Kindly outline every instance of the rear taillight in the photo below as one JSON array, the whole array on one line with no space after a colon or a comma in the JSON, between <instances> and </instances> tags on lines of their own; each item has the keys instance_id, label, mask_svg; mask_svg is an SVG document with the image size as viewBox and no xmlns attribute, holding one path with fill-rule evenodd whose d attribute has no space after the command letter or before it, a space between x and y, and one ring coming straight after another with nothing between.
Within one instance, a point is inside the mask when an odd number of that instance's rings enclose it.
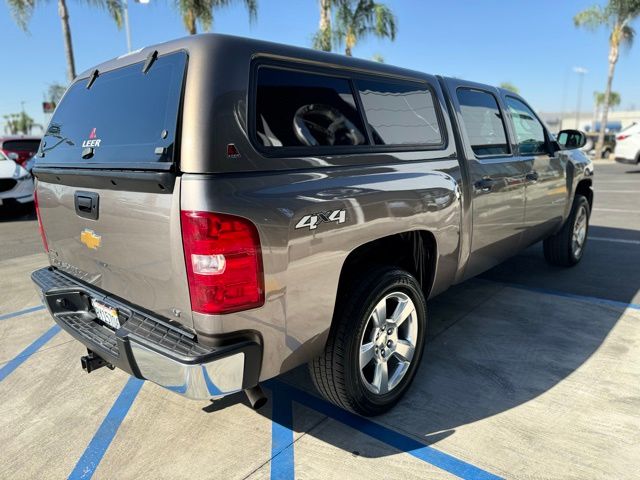
<instances>
[{"instance_id":1,"label":"rear taillight","mask_svg":"<svg viewBox=\"0 0 640 480\"><path fill-rule=\"evenodd\" d=\"M624 140L629 137L629 135L623 134L616 136L616 140L619 141Z\"/></svg>"},{"instance_id":2,"label":"rear taillight","mask_svg":"<svg viewBox=\"0 0 640 480\"><path fill-rule=\"evenodd\" d=\"M34 191L34 201L37 218L39 230L44 248L47 254L49 250L46 235L44 231L38 202L37 189L37 181Z\"/></svg>"},{"instance_id":3,"label":"rear taillight","mask_svg":"<svg viewBox=\"0 0 640 480\"><path fill-rule=\"evenodd\" d=\"M264 302L264 284L259 236L255 225L244 218L223 214L199 211L181 211L182 233L192 311L205 314L224 314L261 306Z\"/></svg>"}]
</instances>

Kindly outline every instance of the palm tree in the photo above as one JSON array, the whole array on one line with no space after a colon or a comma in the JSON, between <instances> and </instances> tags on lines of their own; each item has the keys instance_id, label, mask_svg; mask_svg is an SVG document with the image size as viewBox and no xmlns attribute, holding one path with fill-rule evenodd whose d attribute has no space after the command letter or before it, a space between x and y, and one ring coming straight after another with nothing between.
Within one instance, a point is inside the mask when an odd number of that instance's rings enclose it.
<instances>
[{"instance_id":1,"label":"palm tree","mask_svg":"<svg viewBox=\"0 0 640 480\"><path fill-rule=\"evenodd\" d=\"M607 125L612 85L616 64L618 60L621 46L631 46L635 33L630 23L640 15L640 0L609 0L605 7L593 6L577 14L574 18L574 24L578 27L583 27L594 30L604 26L609 29L610 33L609 39L608 74L601 119L601 128L598 135L595 152L596 159L600 157L604 142L605 126Z\"/></svg>"},{"instance_id":2,"label":"palm tree","mask_svg":"<svg viewBox=\"0 0 640 480\"><path fill-rule=\"evenodd\" d=\"M199 22L204 31L208 31L211 29L214 19L213 13L215 9L228 6L236 0L176 0L176 5L182 16L184 25L189 34L193 35L197 33L197 23ZM257 0L242 0L249 13L251 22L255 20L257 16Z\"/></svg>"},{"instance_id":3,"label":"palm tree","mask_svg":"<svg viewBox=\"0 0 640 480\"><path fill-rule=\"evenodd\" d=\"M319 0L320 8L320 13L319 30L315 35L313 41L313 48L319 50L330 52L332 48L331 12L333 0Z\"/></svg>"},{"instance_id":4,"label":"palm tree","mask_svg":"<svg viewBox=\"0 0 640 480\"><path fill-rule=\"evenodd\" d=\"M4 115L5 122L5 132L12 135L21 134L27 135L31 133L32 129L37 126L34 121L29 115L23 111L19 113Z\"/></svg>"},{"instance_id":5,"label":"palm tree","mask_svg":"<svg viewBox=\"0 0 640 480\"><path fill-rule=\"evenodd\" d=\"M381 38L388 38L395 41L397 29L397 19L386 5L370 0L336 0L337 5L335 38L338 44L345 43L345 52L346 56L352 56L352 50L358 41L371 34Z\"/></svg>"},{"instance_id":6,"label":"palm tree","mask_svg":"<svg viewBox=\"0 0 640 480\"><path fill-rule=\"evenodd\" d=\"M67 78L69 82L72 82L76 75L74 55L69 20L69 15L66 0L57 0L58 4L58 12L62 25L62 29L65 47L65 52L67 64ZM25 31L28 31L28 23L37 4L36 0L7 0L8 5L12 15L19 27ZM121 0L85 0L86 4L106 9L114 20L119 29L122 25L123 5Z\"/></svg>"},{"instance_id":7,"label":"palm tree","mask_svg":"<svg viewBox=\"0 0 640 480\"><path fill-rule=\"evenodd\" d=\"M504 82L503 82L499 85L501 89L502 88L511 91L517 94L519 94L519 89L513 84L510 82L506 81Z\"/></svg>"},{"instance_id":8,"label":"palm tree","mask_svg":"<svg viewBox=\"0 0 640 480\"><path fill-rule=\"evenodd\" d=\"M594 132L596 128L597 118L601 108L605 102L605 93L596 91L594 94L594 115L592 123L592 129ZM610 94L609 103L609 107L612 108L621 104L621 98L618 92L611 91Z\"/></svg>"}]
</instances>

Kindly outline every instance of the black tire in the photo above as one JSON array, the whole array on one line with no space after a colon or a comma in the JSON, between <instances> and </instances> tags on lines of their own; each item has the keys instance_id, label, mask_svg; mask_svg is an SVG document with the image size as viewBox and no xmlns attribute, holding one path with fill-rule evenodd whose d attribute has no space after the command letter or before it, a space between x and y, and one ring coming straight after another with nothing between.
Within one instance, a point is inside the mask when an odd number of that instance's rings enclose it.
<instances>
[{"instance_id":1,"label":"black tire","mask_svg":"<svg viewBox=\"0 0 640 480\"><path fill-rule=\"evenodd\" d=\"M359 283L347 282L351 286L340 292L331 330L324 353L309 364L311 376L317 389L326 399L340 407L365 416L379 415L387 411L397 403L411 384L421 360L426 334L427 323L425 298L418 282L411 274L401 269L390 267L380 267L358 275ZM415 308L415 316L411 316L411 325L418 324L413 357L397 385L386 394L374 393L368 389L361 373L359 363L360 345L365 333L376 332L369 320L375 307L387 296L397 294L409 296ZM387 360L391 364L392 353ZM372 367L377 362L374 357ZM381 348L381 355L385 349Z\"/></svg>"},{"instance_id":2,"label":"black tire","mask_svg":"<svg viewBox=\"0 0 640 480\"><path fill-rule=\"evenodd\" d=\"M577 264L583 256L587 244L590 212L590 207L587 198L581 195L577 194L574 199L570 214L562 228L558 233L544 240L543 245L545 260L552 265L566 267L571 267ZM583 208L586 215L586 231L583 244L578 253L574 248L573 235L578 214Z\"/></svg>"}]
</instances>

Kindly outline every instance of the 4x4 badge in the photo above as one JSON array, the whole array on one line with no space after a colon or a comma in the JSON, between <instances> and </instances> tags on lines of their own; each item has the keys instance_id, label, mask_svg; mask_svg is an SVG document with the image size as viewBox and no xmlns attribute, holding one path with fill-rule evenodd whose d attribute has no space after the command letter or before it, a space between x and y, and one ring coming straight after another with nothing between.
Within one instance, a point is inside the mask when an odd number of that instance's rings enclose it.
<instances>
[{"instance_id":1,"label":"4x4 badge","mask_svg":"<svg viewBox=\"0 0 640 480\"><path fill-rule=\"evenodd\" d=\"M306 227L312 230L316 229L318 225L324 222L336 222L339 224L346 222L346 211L343 209L331 211L321 212L310 215L306 215L300 219L300 221L296 224L295 228L298 229Z\"/></svg>"}]
</instances>

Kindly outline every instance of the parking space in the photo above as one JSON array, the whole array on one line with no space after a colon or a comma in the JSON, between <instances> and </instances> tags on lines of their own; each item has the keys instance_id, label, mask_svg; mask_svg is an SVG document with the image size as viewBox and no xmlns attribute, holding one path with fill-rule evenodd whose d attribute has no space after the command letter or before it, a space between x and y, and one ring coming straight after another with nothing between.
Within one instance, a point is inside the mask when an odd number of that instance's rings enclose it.
<instances>
[{"instance_id":1,"label":"parking space","mask_svg":"<svg viewBox=\"0 0 640 480\"><path fill-rule=\"evenodd\" d=\"M45 263L34 218L0 213L0 236L6 248L0 258L0 478L433 478L635 478L640 454L640 194L640 169L603 162L596 165L596 200L588 249L582 263L569 271L546 266L539 244L484 275L453 288L430 302L430 338L414 385L398 406L386 415L368 420L343 411L318 398L303 367L266 383L269 403L254 412L241 394L207 404L186 400L157 386L132 379L121 372L101 369L88 376L82 372L78 360L84 348L56 327L40 305L29 278L30 272Z\"/></svg>"}]
</instances>

